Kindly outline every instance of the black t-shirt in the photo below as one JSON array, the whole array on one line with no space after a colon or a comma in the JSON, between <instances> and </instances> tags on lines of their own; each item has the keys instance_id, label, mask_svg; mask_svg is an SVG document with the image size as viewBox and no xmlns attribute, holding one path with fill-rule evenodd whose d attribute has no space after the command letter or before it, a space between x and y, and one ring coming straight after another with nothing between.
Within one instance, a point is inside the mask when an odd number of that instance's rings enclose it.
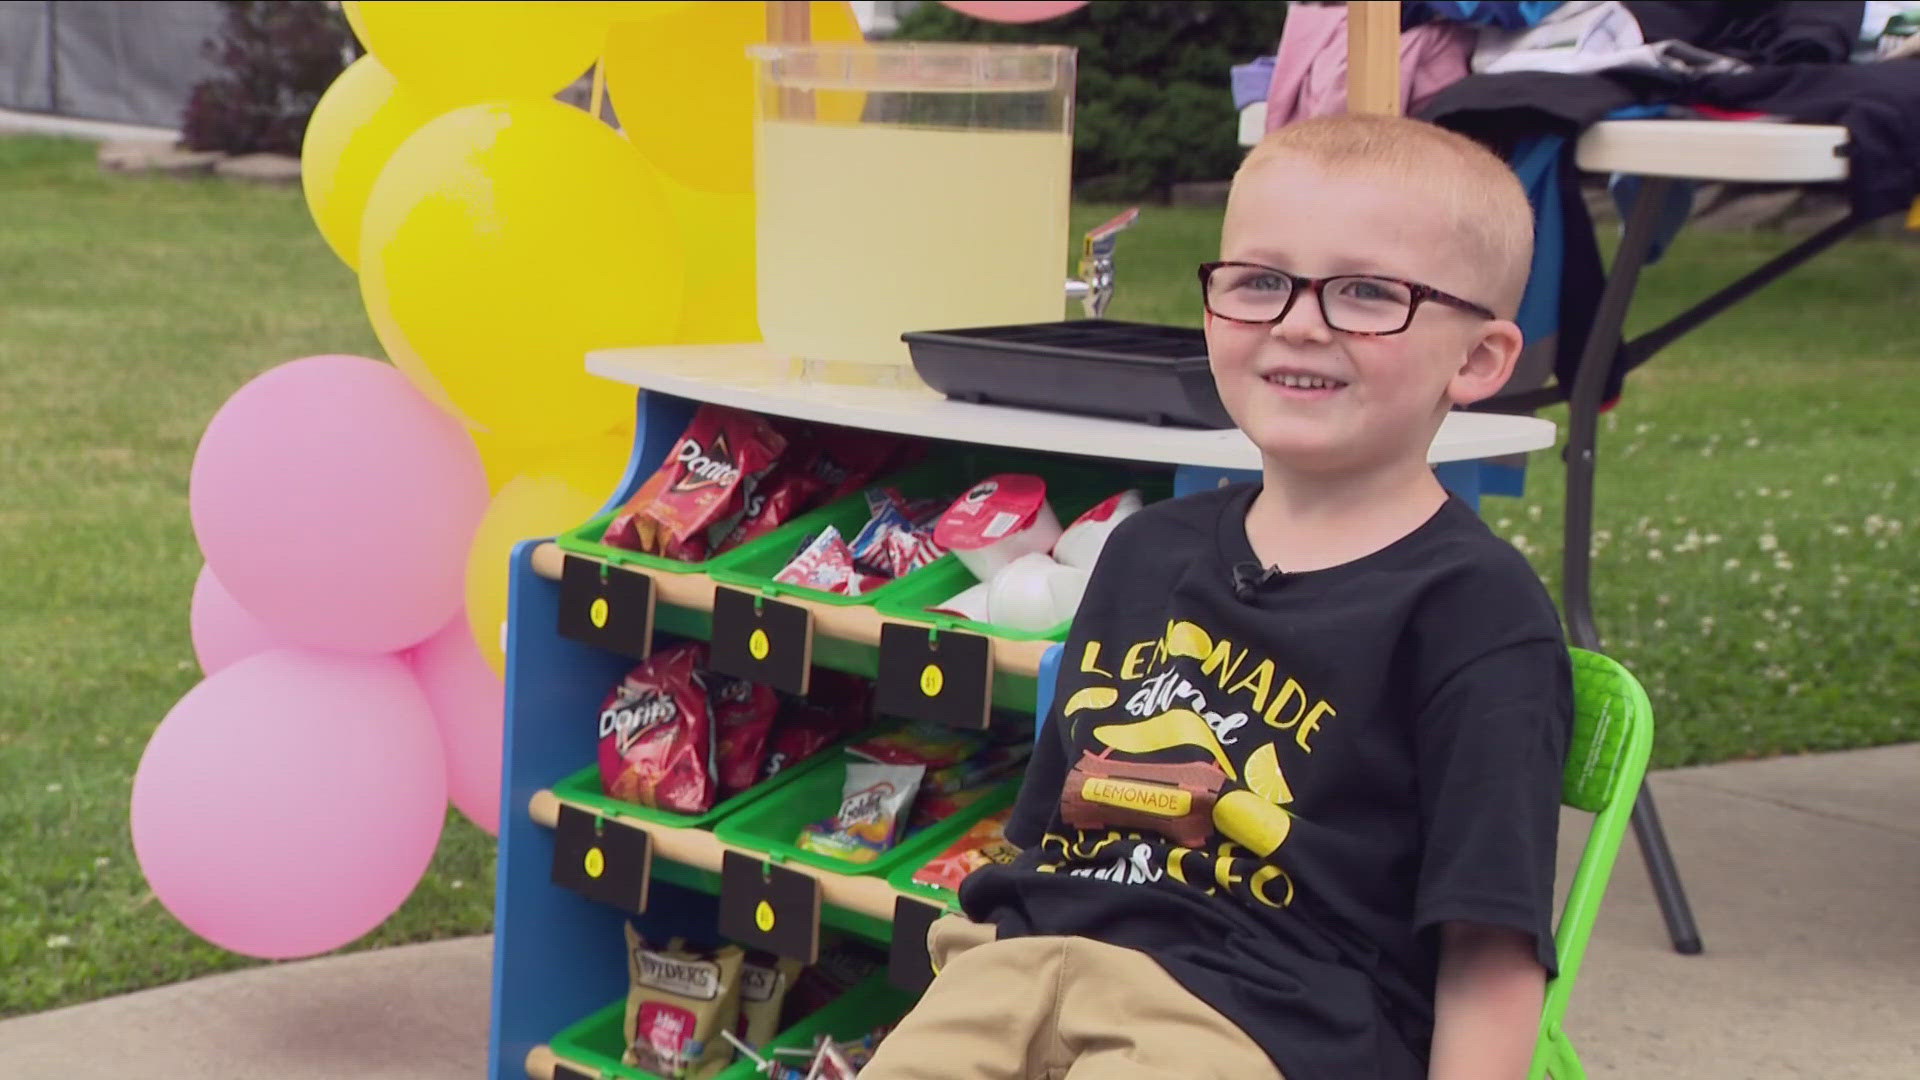
<instances>
[{"instance_id":1,"label":"black t-shirt","mask_svg":"<svg viewBox=\"0 0 1920 1080\"><path fill-rule=\"evenodd\" d=\"M1464 504L1451 499L1416 531L1375 553L1334 568L1282 576L1236 592L1234 567L1255 565L1244 522L1257 486L1239 485L1153 505L1120 525L1102 553L1069 639L1053 704L1006 835L1026 850L1013 864L976 871L960 890L967 916L997 925L999 936L1073 934L1141 950L1261 1044L1289 1080L1424 1078L1432 1033L1440 923L1457 920L1513 928L1534 936L1541 965L1553 971L1552 892L1562 769L1571 722L1571 674L1557 613L1533 570Z\"/></svg>"}]
</instances>

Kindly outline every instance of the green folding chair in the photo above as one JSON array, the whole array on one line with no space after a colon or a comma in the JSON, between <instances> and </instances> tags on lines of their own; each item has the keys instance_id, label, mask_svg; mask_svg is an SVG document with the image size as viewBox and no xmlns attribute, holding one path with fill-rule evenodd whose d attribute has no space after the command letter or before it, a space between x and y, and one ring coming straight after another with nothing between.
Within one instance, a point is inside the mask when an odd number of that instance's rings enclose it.
<instances>
[{"instance_id":1,"label":"green folding chair","mask_svg":"<svg viewBox=\"0 0 1920 1080\"><path fill-rule=\"evenodd\" d=\"M1556 929L1555 940L1558 974L1547 986L1539 1036L1529 1074L1530 1080L1585 1080L1585 1072L1562 1025L1569 998L1648 763L1652 742L1652 710L1644 689L1624 667L1602 654L1570 648L1574 679L1575 724L1563 780L1564 804L1596 815Z\"/></svg>"}]
</instances>

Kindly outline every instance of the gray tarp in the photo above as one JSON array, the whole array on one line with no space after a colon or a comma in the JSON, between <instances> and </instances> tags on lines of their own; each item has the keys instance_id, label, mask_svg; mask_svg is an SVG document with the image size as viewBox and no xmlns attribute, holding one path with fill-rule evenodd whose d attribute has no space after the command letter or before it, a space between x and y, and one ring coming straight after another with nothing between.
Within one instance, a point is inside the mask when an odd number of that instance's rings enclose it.
<instances>
[{"instance_id":1,"label":"gray tarp","mask_svg":"<svg viewBox=\"0 0 1920 1080\"><path fill-rule=\"evenodd\" d=\"M202 46L216 34L221 20L220 6L210 0L0 0L0 108L173 128L178 127L193 86L214 72Z\"/></svg>"}]
</instances>

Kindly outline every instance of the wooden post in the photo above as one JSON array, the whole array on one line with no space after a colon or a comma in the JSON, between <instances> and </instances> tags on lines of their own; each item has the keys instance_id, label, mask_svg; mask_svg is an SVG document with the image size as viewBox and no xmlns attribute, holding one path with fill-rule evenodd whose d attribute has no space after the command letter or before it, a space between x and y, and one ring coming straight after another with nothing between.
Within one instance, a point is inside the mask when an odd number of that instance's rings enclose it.
<instances>
[{"instance_id":1,"label":"wooden post","mask_svg":"<svg viewBox=\"0 0 1920 1080\"><path fill-rule=\"evenodd\" d=\"M768 42L776 44L805 44L811 41L811 13L809 0L766 0L766 34ZM813 116L812 94L809 90L788 88L781 91L779 117L784 120L809 119Z\"/></svg>"},{"instance_id":2,"label":"wooden post","mask_svg":"<svg viewBox=\"0 0 1920 1080\"><path fill-rule=\"evenodd\" d=\"M1401 4L1396 0L1354 0L1348 4L1348 112L1396 115L1401 114L1399 61Z\"/></svg>"}]
</instances>

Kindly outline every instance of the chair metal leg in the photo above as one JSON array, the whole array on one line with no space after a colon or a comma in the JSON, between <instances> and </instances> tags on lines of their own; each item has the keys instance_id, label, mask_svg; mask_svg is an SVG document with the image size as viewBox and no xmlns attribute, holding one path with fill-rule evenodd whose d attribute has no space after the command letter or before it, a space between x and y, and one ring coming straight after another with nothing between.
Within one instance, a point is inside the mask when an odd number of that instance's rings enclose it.
<instances>
[{"instance_id":1,"label":"chair metal leg","mask_svg":"<svg viewBox=\"0 0 1920 1080\"><path fill-rule=\"evenodd\" d=\"M1620 343L1625 317L1651 242L1657 214L1671 180L1647 177L1629 213L1625 233L1606 282L1569 399L1569 435L1565 453L1567 480L1563 541L1563 603L1571 645L1598 651L1602 648L1592 609L1590 552L1595 486L1598 415L1604 388ZM1631 819L1675 949L1684 954L1698 954L1703 946L1649 790L1643 784Z\"/></svg>"},{"instance_id":2,"label":"chair metal leg","mask_svg":"<svg viewBox=\"0 0 1920 1080\"><path fill-rule=\"evenodd\" d=\"M1641 850L1650 880L1661 906L1675 951L1685 955L1697 955L1703 951L1703 945L1665 835L1650 787L1643 781L1637 797L1631 819L1637 841Z\"/></svg>"}]
</instances>

